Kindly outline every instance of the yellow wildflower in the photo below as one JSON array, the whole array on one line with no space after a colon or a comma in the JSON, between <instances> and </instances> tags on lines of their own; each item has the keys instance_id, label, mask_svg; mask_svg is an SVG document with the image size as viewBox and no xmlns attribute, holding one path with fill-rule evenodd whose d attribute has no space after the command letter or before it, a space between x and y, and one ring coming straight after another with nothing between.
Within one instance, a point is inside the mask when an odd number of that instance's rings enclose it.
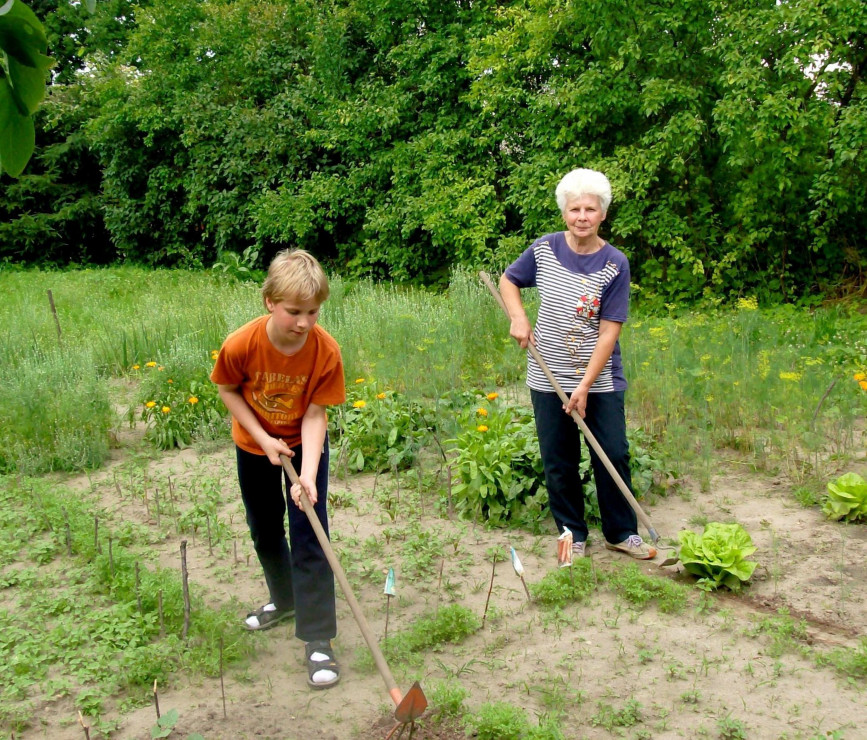
<instances>
[{"instance_id":1,"label":"yellow wildflower","mask_svg":"<svg viewBox=\"0 0 867 740\"><path fill-rule=\"evenodd\" d=\"M477 409L477 415L484 417L488 417L488 413L487 409L481 407Z\"/></svg>"},{"instance_id":2,"label":"yellow wildflower","mask_svg":"<svg viewBox=\"0 0 867 740\"><path fill-rule=\"evenodd\" d=\"M152 368L157 366L157 363L154 361L150 361L145 364L145 367Z\"/></svg>"},{"instance_id":3,"label":"yellow wildflower","mask_svg":"<svg viewBox=\"0 0 867 740\"><path fill-rule=\"evenodd\" d=\"M803 374L797 372L793 372L781 371L779 374L779 379L792 382L796 382L800 380Z\"/></svg>"},{"instance_id":4,"label":"yellow wildflower","mask_svg":"<svg viewBox=\"0 0 867 740\"><path fill-rule=\"evenodd\" d=\"M173 384L173 381L170 377L168 380L167 378L167 383L169 384Z\"/></svg>"},{"instance_id":5,"label":"yellow wildflower","mask_svg":"<svg viewBox=\"0 0 867 740\"><path fill-rule=\"evenodd\" d=\"M859 381L859 386L860 386L862 390L867 391L867 380L861 380L863 381Z\"/></svg>"},{"instance_id":6,"label":"yellow wildflower","mask_svg":"<svg viewBox=\"0 0 867 740\"><path fill-rule=\"evenodd\" d=\"M218 350L211 350L210 354L212 360L216 360L218 358L219 352Z\"/></svg>"},{"instance_id":7,"label":"yellow wildflower","mask_svg":"<svg viewBox=\"0 0 867 740\"><path fill-rule=\"evenodd\" d=\"M481 425L477 426L477 431L481 432L483 433L488 431L489 427L485 425Z\"/></svg>"},{"instance_id":8,"label":"yellow wildflower","mask_svg":"<svg viewBox=\"0 0 867 740\"><path fill-rule=\"evenodd\" d=\"M144 405L148 408L153 408L156 406L156 402L154 401L149 401Z\"/></svg>"},{"instance_id":9,"label":"yellow wildflower","mask_svg":"<svg viewBox=\"0 0 867 740\"><path fill-rule=\"evenodd\" d=\"M356 384L364 383L365 382L365 378L361 377L360 378L356 378L355 381Z\"/></svg>"},{"instance_id":10,"label":"yellow wildflower","mask_svg":"<svg viewBox=\"0 0 867 740\"><path fill-rule=\"evenodd\" d=\"M652 327L648 330L651 337L659 337L665 334L665 329L662 327Z\"/></svg>"},{"instance_id":11,"label":"yellow wildflower","mask_svg":"<svg viewBox=\"0 0 867 740\"><path fill-rule=\"evenodd\" d=\"M133 371L134 370L138 370L140 369L140 365L136 364L132 366Z\"/></svg>"},{"instance_id":12,"label":"yellow wildflower","mask_svg":"<svg viewBox=\"0 0 867 740\"><path fill-rule=\"evenodd\" d=\"M859 382L861 382L867 380L867 374L863 373L864 372L860 372L855 374L854 373L853 379Z\"/></svg>"},{"instance_id":13,"label":"yellow wildflower","mask_svg":"<svg viewBox=\"0 0 867 740\"><path fill-rule=\"evenodd\" d=\"M195 396L191 396L188 400L188 403L194 405L199 403L199 399Z\"/></svg>"},{"instance_id":14,"label":"yellow wildflower","mask_svg":"<svg viewBox=\"0 0 867 740\"><path fill-rule=\"evenodd\" d=\"M356 408L361 409L365 407L367 403L363 400L358 400L353 403L353 408Z\"/></svg>"},{"instance_id":15,"label":"yellow wildflower","mask_svg":"<svg viewBox=\"0 0 867 740\"><path fill-rule=\"evenodd\" d=\"M161 412L164 414L168 414L170 411L171 410L169 406L164 406L161 408Z\"/></svg>"},{"instance_id":16,"label":"yellow wildflower","mask_svg":"<svg viewBox=\"0 0 867 740\"><path fill-rule=\"evenodd\" d=\"M380 394L379 392L376 396L377 399L382 400L386 398L386 393L382 392Z\"/></svg>"},{"instance_id":17,"label":"yellow wildflower","mask_svg":"<svg viewBox=\"0 0 867 740\"><path fill-rule=\"evenodd\" d=\"M487 394L486 398L488 399L486 400L492 401L498 398L499 394L496 392L492 392Z\"/></svg>"},{"instance_id":18,"label":"yellow wildflower","mask_svg":"<svg viewBox=\"0 0 867 740\"><path fill-rule=\"evenodd\" d=\"M739 298L737 302L737 308L741 310L748 311L757 310L758 306L757 299L753 296L754 297Z\"/></svg>"}]
</instances>

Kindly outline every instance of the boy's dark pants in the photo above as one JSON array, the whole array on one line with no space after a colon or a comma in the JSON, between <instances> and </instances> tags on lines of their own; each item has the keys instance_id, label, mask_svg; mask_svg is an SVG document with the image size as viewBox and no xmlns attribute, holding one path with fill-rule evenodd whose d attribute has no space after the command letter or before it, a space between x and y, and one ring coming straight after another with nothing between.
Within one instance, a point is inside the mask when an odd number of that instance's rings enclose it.
<instances>
[{"instance_id":1,"label":"boy's dark pants","mask_svg":"<svg viewBox=\"0 0 867 740\"><path fill-rule=\"evenodd\" d=\"M549 499L549 505L559 532L563 531L564 526L570 529L576 542L586 540L588 531L584 516L584 497L579 471L581 448L579 429L572 417L564 412L562 402L556 393L545 393L530 389ZM623 391L588 394L585 422L628 487L632 490ZM603 534L606 540L616 544L637 533L637 517L594 450L588 446L597 491Z\"/></svg>"},{"instance_id":2,"label":"boy's dark pants","mask_svg":"<svg viewBox=\"0 0 867 740\"><path fill-rule=\"evenodd\" d=\"M271 464L267 456L252 454L236 447L238 475L247 521L255 549L263 569L271 600L278 609L296 608L295 635L306 642L333 638L336 634L336 606L333 574L306 514L288 498L290 483L286 479L286 494L283 488L284 469ZM327 439L318 468L316 482L318 498L314 508L324 529L328 534L327 495L329 453ZM291 460L297 471L301 469L302 451L300 446L293 448L295 455ZM288 508L289 543L285 535L285 520Z\"/></svg>"}]
</instances>

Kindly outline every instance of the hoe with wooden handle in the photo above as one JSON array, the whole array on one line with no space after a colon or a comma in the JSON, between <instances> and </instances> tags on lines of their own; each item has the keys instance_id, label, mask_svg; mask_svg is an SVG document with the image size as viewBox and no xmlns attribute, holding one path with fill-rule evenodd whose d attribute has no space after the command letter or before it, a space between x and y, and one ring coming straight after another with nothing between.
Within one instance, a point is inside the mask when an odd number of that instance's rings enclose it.
<instances>
[{"instance_id":1,"label":"hoe with wooden handle","mask_svg":"<svg viewBox=\"0 0 867 740\"><path fill-rule=\"evenodd\" d=\"M398 688L381 650L368 624L352 591L344 571L332 548L329 540L306 493L302 492L300 499L302 507L310 522L318 541L351 609L353 615L370 650L376 665L386 685L389 694L396 706L394 717L400 726L410 723L423 714L428 704L426 697L417 680L404 696ZM289 458L280 454L282 465L292 484L300 484L300 480Z\"/></svg>"},{"instance_id":2,"label":"hoe with wooden handle","mask_svg":"<svg viewBox=\"0 0 867 740\"><path fill-rule=\"evenodd\" d=\"M627 485L577 411L572 410L571 415L585 438L596 453L638 518L646 529L655 546L659 549L671 550L675 553L659 564L660 567L676 564L680 559L676 548L659 544L659 536L648 517L638 503ZM569 399L533 344L529 343L527 348L564 404L568 404ZM508 318L509 312L499 292L485 271L479 273L481 279L497 301Z\"/></svg>"}]
</instances>

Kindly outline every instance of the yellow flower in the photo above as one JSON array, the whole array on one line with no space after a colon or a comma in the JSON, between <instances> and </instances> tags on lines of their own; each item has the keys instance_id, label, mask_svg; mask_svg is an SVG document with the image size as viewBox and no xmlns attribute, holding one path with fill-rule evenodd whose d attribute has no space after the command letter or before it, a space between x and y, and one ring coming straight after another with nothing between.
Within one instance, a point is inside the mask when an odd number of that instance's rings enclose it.
<instances>
[{"instance_id":1,"label":"yellow flower","mask_svg":"<svg viewBox=\"0 0 867 740\"><path fill-rule=\"evenodd\" d=\"M138 370L140 369L140 365L136 364L132 366L133 371L134 370Z\"/></svg>"},{"instance_id":2,"label":"yellow flower","mask_svg":"<svg viewBox=\"0 0 867 740\"><path fill-rule=\"evenodd\" d=\"M758 305L756 297L748 297L746 298L738 298L737 305L738 309L747 311L758 310Z\"/></svg>"},{"instance_id":3,"label":"yellow flower","mask_svg":"<svg viewBox=\"0 0 867 740\"><path fill-rule=\"evenodd\" d=\"M499 394L496 392L492 392L487 394L486 398L490 401L492 401L498 398Z\"/></svg>"},{"instance_id":4,"label":"yellow flower","mask_svg":"<svg viewBox=\"0 0 867 740\"><path fill-rule=\"evenodd\" d=\"M150 361L145 364L145 368L146 367L150 368L158 366L156 365L158 364L154 361Z\"/></svg>"},{"instance_id":5,"label":"yellow flower","mask_svg":"<svg viewBox=\"0 0 867 740\"><path fill-rule=\"evenodd\" d=\"M376 395L376 397L377 399L382 400L386 398L386 394L383 392L382 392Z\"/></svg>"},{"instance_id":6,"label":"yellow flower","mask_svg":"<svg viewBox=\"0 0 867 740\"><path fill-rule=\"evenodd\" d=\"M161 408L161 412L164 414L168 414L170 411L171 410L169 406L164 406Z\"/></svg>"},{"instance_id":7,"label":"yellow flower","mask_svg":"<svg viewBox=\"0 0 867 740\"><path fill-rule=\"evenodd\" d=\"M860 386L862 390L867 391L867 380L861 380L863 381L859 381L859 386Z\"/></svg>"},{"instance_id":8,"label":"yellow flower","mask_svg":"<svg viewBox=\"0 0 867 740\"><path fill-rule=\"evenodd\" d=\"M173 384L173 381L170 377L168 380L167 378L167 383L169 384Z\"/></svg>"},{"instance_id":9,"label":"yellow flower","mask_svg":"<svg viewBox=\"0 0 867 740\"><path fill-rule=\"evenodd\" d=\"M779 374L779 379L792 382L796 382L800 380L803 374L796 372L791 372L781 371Z\"/></svg>"},{"instance_id":10,"label":"yellow flower","mask_svg":"<svg viewBox=\"0 0 867 740\"><path fill-rule=\"evenodd\" d=\"M477 431L481 432L483 433L488 431L489 427L485 425L481 425L477 426Z\"/></svg>"},{"instance_id":11,"label":"yellow flower","mask_svg":"<svg viewBox=\"0 0 867 740\"><path fill-rule=\"evenodd\" d=\"M158 369L158 371L162 371L164 370L164 366L160 366L156 369Z\"/></svg>"},{"instance_id":12,"label":"yellow flower","mask_svg":"<svg viewBox=\"0 0 867 740\"><path fill-rule=\"evenodd\" d=\"M861 382L867 380L867 374L863 373L864 372L860 372L855 374L854 373L853 379L859 382Z\"/></svg>"},{"instance_id":13,"label":"yellow flower","mask_svg":"<svg viewBox=\"0 0 867 740\"><path fill-rule=\"evenodd\" d=\"M211 350L210 354L212 360L216 360L218 358L219 352L218 350Z\"/></svg>"},{"instance_id":14,"label":"yellow flower","mask_svg":"<svg viewBox=\"0 0 867 740\"><path fill-rule=\"evenodd\" d=\"M156 406L156 402L154 401L149 401L144 405L148 408L153 408Z\"/></svg>"},{"instance_id":15,"label":"yellow flower","mask_svg":"<svg viewBox=\"0 0 867 740\"><path fill-rule=\"evenodd\" d=\"M188 403L194 405L199 403L199 399L195 396L191 396L188 400Z\"/></svg>"},{"instance_id":16,"label":"yellow flower","mask_svg":"<svg viewBox=\"0 0 867 740\"><path fill-rule=\"evenodd\" d=\"M659 337L665 335L665 329L662 327L652 327L648 330L651 337Z\"/></svg>"},{"instance_id":17,"label":"yellow flower","mask_svg":"<svg viewBox=\"0 0 867 740\"><path fill-rule=\"evenodd\" d=\"M481 407L477 409L477 415L484 417L488 417L488 413L487 409Z\"/></svg>"},{"instance_id":18,"label":"yellow flower","mask_svg":"<svg viewBox=\"0 0 867 740\"><path fill-rule=\"evenodd\" d=\"M353 403L353 408L356 408L361 409L365 407L367 403L363 400L358 400Z\"/></svg>"},{"instance_id":19,"label":"yellow flower","mask_svg":"<svg viewBox=\"0 0 867 740\"><path fill-rule=\"evenodd\" d=\"M360 378L356 378L355 381L356 384L364 383L365 382L365 378L361 377Z\"/></svg>"},{"instance_id":20,"label":"yellow flower","mask_svg":"<svg viewBox=\"0 0 867 740\"><path fill-rule=\"evenodd\" d=\"M708 395L705 399L707 403L713 403L714 399L714 396L712 395Z\"/></svg>"}]
</instances>

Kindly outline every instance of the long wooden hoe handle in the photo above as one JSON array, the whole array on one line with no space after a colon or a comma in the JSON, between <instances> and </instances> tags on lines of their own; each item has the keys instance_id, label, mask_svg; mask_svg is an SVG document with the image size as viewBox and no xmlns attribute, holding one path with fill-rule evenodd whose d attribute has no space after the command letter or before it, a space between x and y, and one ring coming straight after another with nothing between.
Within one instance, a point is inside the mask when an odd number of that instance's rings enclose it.
<instances>
[{"instance_id":1,"label":"long wooden hoe handle","mask_svg":"<svg viewBox=\"0 0 867 740\"><path fill-rule=\"evenodd\" d=\"M638 503L627 485L611 462L599 443L577 411L573 409L571 415L587 441L594 450L643 525L647 530L650 537L655 545L660 537L653 527L651 522ZM565 405L569 403L569 398L549 369L538 350L532 343L528 343L528 350L543 372ZM499 292L485 271L480 271L479 276L497 301L506 316L510 318L508 310Z\"/></svg>"},{"instance_id":2,"label":"long wooden hoe handle","mask_svg":"<svg viewBox=\"0 0 867 740\"><path fill-rule=\"evenodd\" d=\"M403 695L398 688L381 650L368 624L352 591L344 571L330 544L329 540L306 493L302 492L300 498L302 507L310 522L318 541L351 609L352 613L371 652L376 665L396 706L403 700ZM280 454L282 465L293 485L300 484L300 480L289 458Z\"/></svg>"}]
</instances>

